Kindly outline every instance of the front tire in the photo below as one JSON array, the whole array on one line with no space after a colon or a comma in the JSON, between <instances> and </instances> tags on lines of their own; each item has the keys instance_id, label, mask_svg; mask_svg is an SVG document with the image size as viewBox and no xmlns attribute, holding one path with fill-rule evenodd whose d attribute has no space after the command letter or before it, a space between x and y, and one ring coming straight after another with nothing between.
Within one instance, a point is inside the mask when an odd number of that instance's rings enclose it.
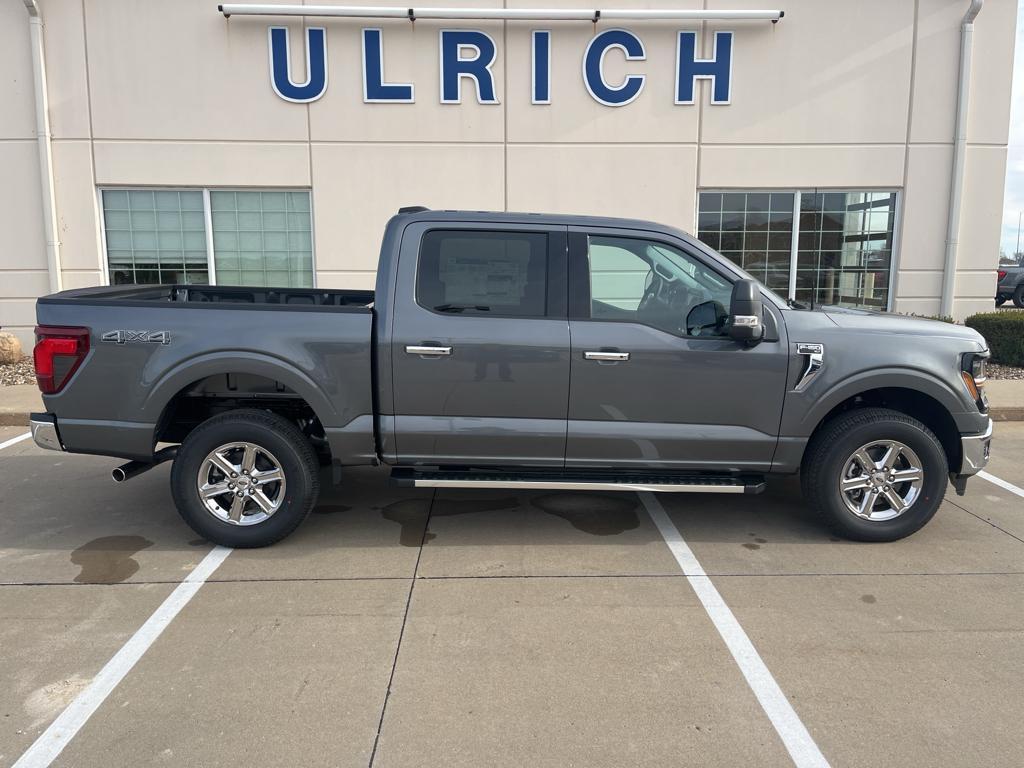
<instances>
[{"instance_id":1,"label":"front tire","mask_svg":"<svg viewBox=\"0 0 1024 768\"><path fill-rule=\"evenodd\" d=\"M948 472L946 455L936 436L921 422L900 412L882 408L864 408L842 414L819 430L809 443L802 468L802 486L804 497L840 535L854 540L878 542L899 540L916 532L933 517L944 497Z\"/></svg>"},{"instance_id":2,"label":"front tire","mask_svg":"<svg viewBox=\"0 0 1024 768\"><path fill-rule=\"evenodd\" d=\"M209 418L186 436L173 463L171 474L172 494L179 513L194 531L209 541L228 547L248 548L268 546L286 537L306 518L316 502L319 493L318 460L308 440L293 423L274 413L245 408Z\"/></svg>"}]
</instances>

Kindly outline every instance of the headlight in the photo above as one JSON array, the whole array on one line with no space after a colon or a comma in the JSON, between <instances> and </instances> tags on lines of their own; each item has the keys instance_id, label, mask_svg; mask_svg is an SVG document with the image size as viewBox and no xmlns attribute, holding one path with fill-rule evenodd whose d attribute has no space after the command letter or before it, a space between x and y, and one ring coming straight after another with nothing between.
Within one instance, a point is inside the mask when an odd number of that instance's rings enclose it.
<instances>
[{"instance_id":1,"label":"headlight","mask_svg":"<svg viewBox=\"0 0 1024 768\"><path fill-rule=\"evenodd\" d=\"M988 402L984 387L986 380L986 373L989 351L981 353L967 353L962 357L961 375L966 389L981 411L986 413L988 409Z\"/></svg>"}]
</instances>

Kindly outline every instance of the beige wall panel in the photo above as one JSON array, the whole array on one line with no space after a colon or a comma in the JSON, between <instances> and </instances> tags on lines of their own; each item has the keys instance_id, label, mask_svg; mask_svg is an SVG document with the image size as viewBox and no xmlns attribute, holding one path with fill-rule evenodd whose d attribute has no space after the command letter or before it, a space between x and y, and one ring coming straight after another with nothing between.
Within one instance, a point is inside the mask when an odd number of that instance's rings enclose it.
<instances>
[{"instance_id":1,"label":"beige wall panel","mask_svg":"<svg viewBox=\"0 0 1024 768\"><path fill-rule=\"evenodd\" d=\"M732 105L710 106L708 93L704 94L702 141L706 143L905 142L909 99L914 3L888 0L859 0L855 2L825 2L821 0L791 0L783 4L787 15L777 24L753 22L708 23L708 30L734 30ZM709 9L751 9L749 0L709 0ZM711 34L707 35L704 57L711 57Z\"/></svg>"},{"instance_id":2,"label":"beige wall panel","mask_svg":"<svg viewBox=\"0 0 1024 768\"><path fill-rule=\"evenodd\" d=\"M9 271L5 270L0 274L2 279L4 297L35 297L49 293L48 271L43 270Z\"/></svg>"},{"instance_id":3,"label":"beige wall panel","mask_svg":"<svg viewBox=\"0 0 1024 768\"><path fill-rule=\"evenodd\" d=\"M401 206L424 205L433 208L501 210L503 206L503 152L500 146L472 145L450 146L434 145L334 145L314 144L313 149L313 205L316 268L321 272L376 270L384 224Z\"/></svg>"},{"instance_id":4,"label":"beige wall panel","mask_svg":"<svg viewBox=\"0 0 1024 768\"><path fill-rule=\"evenodd\" d=\"M982 298L956 299L954 303L953 316L957 321L962 322L965 318L975 314L990 312L994 311L994 305L993 298L987 296Z\"/></svg>"},{"instance_id":5,"label":"beige wall panel","mask_svg":"<svg viewBox=\"0 0 1024 768\"><path fill-rule=\"evenodd\" d=\"M44 39L47 57L47 71L51 132L55 138L90 138L89 111L89 101L85 47L85 34L81 3L67 0L42 3L44 19Z\"/></svg>"},{"instance_id":6,"label":"beige wall panel","mask_svg":"<svg viewBox=\"0 0 1024 768\"><path fill-rule=\"evenodd\" d=\"M944 260L952 153L952 147L948 145L912 145L909 150L909 157L906 192L903 201L903 222L898 267L902 269L943 269Z\"/></svg>"},{"instance_id":7,"label":"beige wall panel","mask_svg":"<svg viewBox=\"0 0 1024 768\"><path fill-rule=\"evenodd\" d=\"M0 139L19 138L30 138L35 136L35 108L28 13L22 2L0 2L0 105Z\"/></svg>"},{"instance_id":8,"label":"beige wall panel","mask_svg":"<svg viewBox=\"0 0 1024 768\"><path fill-rule=\"evenodd\" d=\"M911 142L953 142L960 38L960 23L968 5L962 0L919 0L917 47L912 111Z\"/></svg>"},{"instance_id":9,"label":"beige wall panel","mask_svg":"<svg viewBox=\"0 0 1024 768\"><path fill-rule=\"evenodd\" d=\"M962 18L969 4L963 0L920 0L911 138L911 142L949 142L953 141ZM981 143L1006 143L1008 134L1010 81L1012 74L1016 5L1014 0L987 0L975 24L975 43L972 67L971 100L968 127L969 141Z\"/></svg>"},{"instance_id":10,"label":"beige wall panel","mask_svg":"<svg viewBox=\"0 0 1024 768\"><path fill-rule=\"evenodd\" d=\"M97 141L94 146L97 185L238 186L310 186L308 144L261 144L189 142L180 143L108 142Z\"/></svg>"},{"instance_id":11,"label":"beige wall panel","mask_svg":"<svg viewBox=\"0 0 1024 768\"><path fill-rule=\"evenodd\" d=\"M899 298L895 302L893 311L904 314L914 314L932 316L938 315L940 311L940 300L937 298Z\"/></svg>"},{"instance_id":12,"label":"beige wall panel","mask_svg":"<svg viewBox=\"0 0 1024 768\"><path fill-rule=\"evenodd\" d=\"M507 54L509 79L508 112L509 142L697 142L699 108L695 105L674 105L677 30L694 27L674 22L630 22L599 24L597 32L617 26L627 28L639 37L644 44L646 61L626 62L620 52L612 51L606 57L604 70L609 84L618 85L629 74L645 74L644 88L634 102L618 107L599 104L588 92L583 80L582 66L585 49L595 34L595 26L585 23L516 22L509 25ZM535 29L551 29L551 105L531 104L531 31ZM645 8L699 9L702 3L695 1L656 0L643 4ZM573 0L556 7L594 7L585 0ZM517 0L508 7L536 7L534 0Z\"/></svg>"},{"instance_id":13,"label":"beige wall panel","mask_svg":"<svg viewBox=\"0 0 1024 768\"><path fill-rule=\"evenodd\" d=\"M63 284L64 290L98 286L104 284L102 273L97 270L87 271L76 271L62 270Z\"/></svg>"},{"instance_id":14,"label":"beige wall panel","mask_svg":"<svg viewBox=\"0 0 1024 768\"><path fill-rule=\"evenodd\" d=\"M975 24L974 49L972 68L971 99L968 124L968 138L969 142L1003 144L1008 141L1011 100L1010 96L1013 71L1017 9L1016 0L987 0Z\"/></svg>"},{"instance_id":15,"label":"beige wall panel","mask_svg":"<svg viewBox=\"0 0 1024 768\"><path fill-rule=\"evenodd\" d=\"M687 146L555 146L518 145L509 147L508 168L508 204L510 210L601 215L642 218L676 226L690 232L694 230L695 200L696 148Z\"/></svg>"},{"instance_id":16,"label":"beige wall panel","mask_svg":"<svg viewBox=\"0 0 1024 768\"><path fill-rule=\"evenodd\" d=\"M53 145L54 170L58 224L58 236L61 246L61 265L64 270L93 270L98 268L100 263L99 228L96 187L93 179L91 161L91 148L88 141L57 141Z\"/></svg>"},{"instance_id":17,"label":"beige wall panel","mask_svg":"<svg viewBox=\"0 0 1024 768\"><path fill-rule=\"evenodd\" d=\"M986 270L966 272L958 271L955 292L957 299L984 298L991 300L994 298L997 279L995 266L990 270Z\"/></svg>"},{"instance_id":18,"label":"beige wall panel","mask_svg":"<svg viewBox=\"0 0 1024 768\"><path fill-rule=\"evenodd\" d=\"M37 145L35 141L0 142L0 168L7 183L0 184L0 232L4 233L3 245L0 249L0 270L20 270L47 269L39 173ZM0 296L11 296L5 291L0 291Z\"/></svg>"},{"instance_id":19,"label":"beige wall panel","mask_svg":"<svg viewBox=\"0 0 1024 768\"><path fill-rule=\"evenodd\" d=\"M937 298L941 295L942 277L942 270L900 270L897 275L898 281L898 293L905 298Z\"/></svg>"},{"instance_id":20,"label":"beige wall panel","mask_svg":"<svg viewBox=\"0 0 1024 768\"><path fill-rule=\"evenodd\" d=\"M130 0L86 0L86 14L90 82L95 136L101 138L154 139L305 140L308 134L306 110L275 96L270 83L267 31L272 24L291 28L293 72L304 72L304 47L300 21L244 17L224 18L208 0L183 0L141 3Z\"/></svg>"},{"instance_id":21,"label":"beige wall panel","mask_svg":"<svg viewBox=\"0 0 1024 768\"><path fill-rule=\"evenodd\" d=\"M324 97L310 105L310 127L312 140L353 141L445 141L498 142L503 140L507 99L504 84L505 50L500 22L424 21L415 22L367 19L363 20L328 20L323 25L328 29L328 88ZM497 104L479 104L472 79L462 79L461 104L441 104L439 81L439 41L440 29L470 28L486 32L495 42L497 53L492 68ZM361 34L364 27L382 28L382 47L384 59L384 82L389 83L413 83L416 102L412 104L363 103ZM501 7L500 3L463 0L451 6L465 5Z\"/></svg>"},{"instance_id":22,"label":"beige wall panel","mask_svg":"<svg viewBox=\"0 0 1024 768\"><path fill-rule=\"evenodd\" d=\"M324 272L317 272L316 286L320 288L331 289L374 289L376 281L376 272L368 271L332 271Z\"/></svg>"},{"instance_id":23,"label":"beige wall panel","mask_svg":"<svg viewBox=\"0 0 1024 768\"><path fill-rule=\"evenodd\" d=\"M702 146L701 151L699 185L704 188L733 187L747 188L824 187L876 188L899 187L903 184L904 146L862 146L830 147L806 145L790 147L722 146Z\"/></svg>"},{"instance_id":24,"label":"beige wall panel","mask_svg":"<svg viewBox=\"0 0 1024 768\"><path fill-rule=\"evenodd\" d=\"M957 261L957 270L994 270L998 261L1001 230L1004 184L1007 153L1006 147L968 147L966 154L962 212Z\"/></svg>"},{"instance_id":25,"label":"beige wall panel","mask_svg":"<svg viewBox=\"0 0 1024 768\"><path fill-rule=\"evenodd\" d=\"M18 336L24 350L31 351L34 341L33 329L36 323L35 312L35 297L31 298L0 298L0 325L5 331L14 333Z\"/></svg>"}]
</instances>

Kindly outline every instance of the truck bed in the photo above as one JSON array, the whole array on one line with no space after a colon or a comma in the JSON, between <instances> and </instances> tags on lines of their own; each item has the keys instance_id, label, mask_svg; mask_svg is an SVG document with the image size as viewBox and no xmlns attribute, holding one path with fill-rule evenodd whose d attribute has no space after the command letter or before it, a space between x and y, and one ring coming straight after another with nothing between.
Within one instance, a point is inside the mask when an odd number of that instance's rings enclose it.
<instances>
[{"instance_id":1,"label":"truck bed","mask_svg":"<svg viewBox=\"0 0 1024 768\"><path fill-rule=\"evenodd\" d=\"M188 416L182 397L192 403L216 393L237 403L237 407L264 407L268 399L290 398L314 415L336 456L344 456L352 463L372 462L376 455L373 430L373 377L374 291L186 285L97 287L66 291L38 299L37 320L40 326L88 329L88 353L60 393L42 396L47 412L56 416L61 439L68 450L148 461L158 440L174 441L175 422Z\"/></svg>"}]
</instances>

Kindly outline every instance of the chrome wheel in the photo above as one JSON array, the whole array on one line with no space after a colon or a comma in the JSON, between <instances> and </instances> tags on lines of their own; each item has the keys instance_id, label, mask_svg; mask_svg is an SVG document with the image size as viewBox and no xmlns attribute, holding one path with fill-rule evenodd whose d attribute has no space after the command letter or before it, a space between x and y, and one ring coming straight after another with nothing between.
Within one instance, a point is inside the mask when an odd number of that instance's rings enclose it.
<instances>
[{"instance_id":1,"label":"chrome wheel","mask_svg":"<svg viewBox=\"0 0 1024 768\"><path fill-rule=\"evenodd\" d=\"M245 526L261 523L273 515L281 506L285 498L286 482L281 464L273 454L256 444L245 442L232 442L219 447L208 454L200 467L197 482L199 496L206 510L218 519L229 524Z\"/></svg>"},{"instance_id":2,"label":"chrome wheel","mask_svg":"<svg viewBox=\"0 0 1024 768\"><path fill-rule=\"evenodd\" d=\"M906 445L893 440L878 440L862 446L846 461L839 484L839 489L844 502L849 511L861 518L872 521L883 521L895 518L906 512L919 498L924 478L922 463L916 453Z\"/></svg>"}]
</instances>

